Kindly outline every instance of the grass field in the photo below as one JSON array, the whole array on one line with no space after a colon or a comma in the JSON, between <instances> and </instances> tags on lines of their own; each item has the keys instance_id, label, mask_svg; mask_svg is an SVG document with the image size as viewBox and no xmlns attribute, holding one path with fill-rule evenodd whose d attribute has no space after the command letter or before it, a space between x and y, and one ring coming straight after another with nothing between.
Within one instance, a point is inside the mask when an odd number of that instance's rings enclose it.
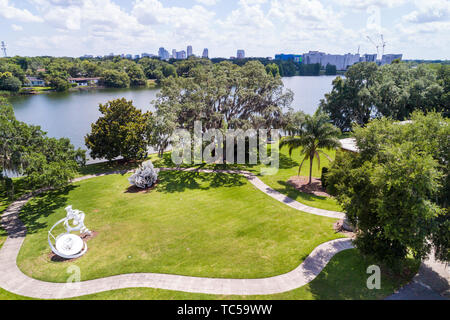
<instances>
[{"instance_id":1,"label":"grass field","mask_svg":"<svg viewBox=\"0 0 450 320\"><path fill-rule=\"evenodd\" d=\"M217 295L195 294L148 288L131 288L104 292L72 299L73 300L184 300L226 300L230 299L235 300L273 299L278 300L355 300L383 299L405 284L409 282L418 269L420 263L411 259L406 261L401 275L395 276L385 268L381 267L381 290L368 290L366 284L368 275L366 271L368 266L377 263L371 259L363 257L354 249L344 251L334 256L330 262L315 280L304 286L289 292L274 295L254 296L225 296ZM0 300L22 300L28 298L16 295L0 289Z\"/></svg>"},{"instance_id":2,"label":"grass field","mask_svg":"<svg viewBox=\"0 0 450 320\"><path fill-rule=\"evenodd\" d=\"M273 175L264 175L260 176L261 180L274 189L297 201L309 206L332 211L342 211L341 207L335 199L326 197L317 196L301 192L287 182L292 177L298 175L299 166L304 156L300 157L299 150L294 150L291 156L289 156L288 148L287 147L280 149L280 165L277 174ZM317 159L314 159L312 173L313 177L320 178L323 167L330 167L331 163L325 156L321 155L320 168L319 168ZM309 160L304 162L300 175L303 176L309 176L310 162ZM335 150L327 150L326 152L333 160L335 157ZM250 169L255 170L255 173L259 173L261 166L256 166Z\"/></svg>"},{"instance_id":3,"label":"grass field","mask_svg":"<svg viewBox=\"0 0 450 320\"><path fill-rule=\"evenodd\" d=\"M231 169L238 169L247 170L257 174L262 181L274 189L284 194L297 201L312 207L334 211L342 211L341 207L335 199L326 197L317 196L301 192L286 182L292 177L297 175L299 166L301 161L298 149L292 153L292 157L289 156L287 147L280 150L280 167L278 171L275 175L261 175L261 168L266 167L260 164L256 165L206 165L200 166L206 168ZM121 170L127 170L136 168L139 163L122 164L118 162L102 163L87 166L79 170L78 176ZM154 163L156 167L176 167L171 160L171 154L167 152L162 160L153 154L149 157ZM330 167L330 161L322 155L319 170L317 160L313 162L313 176L317 178L321 177L322 167ZM305 161L300 174L303 176L309 176L309 161ZM335 156L335 150L325 151L333 160ZM187 164L182 166L189 167Z\"/></svg>"},{"instance_id":4,"label":"grass field","mask_svg":"<svg viewBox=\"0 0 450 320\"><path fill-rule=\"evenodd\" d=\"M330 262L319 275L318 277L306 285L294 290L280 294L256 296L224 296L186 293L146 288L136 288L111 291L96 294L82 297L75 299L84 300L126 300L130 299L143 300L209 300L213 299L226 300L263 300L267 299L272 300L369 300L382 299L390 295L397 289L409 282L418 269L420 263L411 259L407 260L404 265L404 272L400 275L394 275L386 268L381 267L381 286L380 290L369 290L366 283L368 276L366 272L368 266L376 264L374 260L362 257L355 249L341 252L334 256Z\"/></svg>"},{"instance_id":5,"label":"grass field","mask_svg":"<svg viewBox=\"0 0 450 320\"><path fill-rule=\"evenodd\" d=\"M48 256L50 251L46 243L46 231L58 219L65 215L63 208L70 203L88 213L87 226L99 233L98 237L89 242L90 249L87 255L75 262L82 268L82 280L129 272L157 272L214 277L262 277L284 273L296 267L317 244L337 237L330 228L333 220L292 211L255 189L242 177L233 175L163 172L157 189L147 194L135 194L125 193L128 183L125 176L118 175L92 179L78 183L60 192L53 192L37 197L27 206L22 214L30 232L20 253L19 264L27 274L44 280L64 281L66 263L50 262ZM309 284L295 290L281 294L264 296L221 296L186 293L146 288L127 289L105 292L76 299L295 299L379 299L391 294L394 290L410 280L418 268L418 262L410 260L406 263L402 276L394 276L382 267L382 290L367 290L365 283L367 266L376 262L361 257L355 249L337 254L318 277ZM84 168L80 175L130 168L136 165L101 164ZM287 164L285 159L278 175L288 178L296 173L296 164ZM28 299L0 289L0 300ZM0 213L10 203L3 190L0 194ZM113 243L97 257L100 248L96 248L98 242ZM20 180L16 180L17 197L25 193ZM0 248L7 235L0 228ZM213 204L217 201L233 203L233 207ZM131 203L131 209L122 212L113 206L127 207ZM201 221L210 221L210 227L202 225ZM257 173L258 166L246 168ZM135 212L138 208L146 210L144 214ZM173 259L171 255L177 255L183 259ZM270 179L261 177L268 185ZM248 206L249 198L254 208ZM222 245L222 251L214 247ZM110 265L119 266L112 270ZM162 249L168 254L160 254Z\"/></svg>"},{"instance_id":6,"label":"grass field","mask_svg":"<svg viewBox=\"0 0 450 320\"><path fill-rule=\"evenodd\" d=\"M83 281L118 274L134 272L150 272L197 276L231 278L256 278L273 276L288 272L297 267L317 245L340 237L332 228L333 219L302 213L274 200L255 188L244 178L238 175L220 174L205 174L190 172L161 172L158 187L149 193L127 193L128 183L127 176L115 175L82 181L60 191L47 193L36 197L22 210L21 219L27 226L28 234L18 257L18 266L28 275L45 281L65 282L67 263L50 262L47 240L47 231L55 222L65 216L64 207L70 205L87 213L86 226L97 232L98 236L88 243L90 251L75 263L81 268Z\"/></svg>"}]
</instances>

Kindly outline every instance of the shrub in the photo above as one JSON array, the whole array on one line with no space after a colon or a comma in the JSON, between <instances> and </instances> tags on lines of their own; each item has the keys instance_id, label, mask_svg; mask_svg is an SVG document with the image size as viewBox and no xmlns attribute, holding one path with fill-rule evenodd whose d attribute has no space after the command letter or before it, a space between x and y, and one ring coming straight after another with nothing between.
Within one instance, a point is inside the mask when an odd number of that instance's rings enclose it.
<instances>
[{"instance_id":1,"label":"shrub","mask_svg":"<svg viewBox=\"0 0 450 320\"><path fill-rule=\"evenodd\" d=\"M142 164L138 169L135 174L134 174L128 179L131 184L139 188L143 189L152 187L156 182L158 178L159 169L154 168L153 164L151 161L147 161Z\"/></svg>"},{"instance_id":2,"label":"shrub","mask_svg":"<svg viewBox=\"0 0 450 320\"><path fill-rule=\"evenodd\" d=\"M322 169L321 180L322 186L325 190L327 187L327 174L329 170L327 167L323 167Z\"/></svg>"}]
</instances>

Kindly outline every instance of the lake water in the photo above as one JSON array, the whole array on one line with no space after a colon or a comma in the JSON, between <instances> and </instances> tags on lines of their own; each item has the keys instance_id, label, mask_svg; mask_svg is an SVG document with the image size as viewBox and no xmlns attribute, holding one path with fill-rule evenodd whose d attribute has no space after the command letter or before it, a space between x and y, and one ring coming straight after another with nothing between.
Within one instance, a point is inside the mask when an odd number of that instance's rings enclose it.
<instances>
[{"instance_id":1,"label":"lake water","mask_svg":"<svg viewBox=\"0 0 450 320\"><path fill-rule=\"evenodd\" d=\"M145 111L154 110L150 101L155 101L158 89L106 89L64 93L54 93L14 97L10 99L17 119L30 124L38 125L52 137L68 137L75 146L85 149L84 136L91 131L91 123L95 122L101 114L98 110L98 103L105 103L110 100L124 97L128 100L133 100L135 106ZM284 85L295 93L292 107L296 110L302 110L307 113L311 114L315 112L319 104L320 100L324 98L324 94L330 92L332 88L332 82L336 76L304 77L297 77L283 78Z\"/></svg>"}]
</instances>

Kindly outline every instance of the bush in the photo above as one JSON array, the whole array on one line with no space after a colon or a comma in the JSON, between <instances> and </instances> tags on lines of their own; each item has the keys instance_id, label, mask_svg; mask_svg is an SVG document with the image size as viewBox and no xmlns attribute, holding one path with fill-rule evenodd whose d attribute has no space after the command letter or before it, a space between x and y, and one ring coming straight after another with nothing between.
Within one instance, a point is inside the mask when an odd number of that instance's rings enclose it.
<instances>
[{"instance_id":1,"label":"bush","mask_svg":"<svg viewBox=\"0 0 450 320\"><path fill-rule=\"evenodd\" d=\"M322 186L325 190L327 187L327 174L329 170L327 167L323 167L322 169L321 180Z\"/></svg>"},{"instance_id":2,"label":"bush","mask_svg":"<svg viewBox=\"0 0 450 320\"><path fill-rule=\"evenodd\" d=\"M152 162L151 161L147 161L142 164L138 169L135 174L134 174L128 179L130 183L131 184L139 188L143 189L152 187L156 182L158 178L159 169L155 169Z\"/></svg>"}]
</instances>

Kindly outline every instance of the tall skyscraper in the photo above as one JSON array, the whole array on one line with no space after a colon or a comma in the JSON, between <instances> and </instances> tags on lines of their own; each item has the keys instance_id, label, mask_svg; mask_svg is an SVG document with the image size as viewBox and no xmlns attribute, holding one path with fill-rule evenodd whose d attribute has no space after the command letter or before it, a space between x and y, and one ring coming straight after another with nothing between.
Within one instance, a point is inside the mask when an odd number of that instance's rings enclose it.
<instances>
[{"instance_id":1,"label":"tall skyscraper","mask_svg":"<svg viewBox=\"0 0 450 320\"><path fill-rule=\"evenodd\" d=\"M238 50L237 53L237 59L244 59L245 57L245 51L243 50Z\"/></svg>"},{"instance_id":2,"label":"tall skyscraper","mask_svg":"<svg viewBox=\"0 0 450 320\"><path fill-rule=\"evenodd\" d=\"M205 48L203 51L202 58L204 58L208 59L209 57L209 52L208 48Z\"/></svg>"},{"instance_id":3,"label":"tall skyscraper","mask_svg":"<svg viewBox=\"0 0 450 320\"><path fill-rule=\"evenodd\" d=\"M158 55L161 59L166 60L170 58L170 55L168 51L163 47L161 47L158 52Z\"/></svg>"},{"instance_id":4,"label":"tall skyscraper","mask_svg":"<svg viewBox=\"0 0 450 320\"><path fill-rule=\"evenodd\" d=\"M181 60L186 59L186 52L183 50L176 53L176 59L177 59Z\"/></svg>"},{"instance_id":5,"label":"tall skyscraper","mask_svg":"<svg viewBox=\"0 0 450 320\"><path fill-rule=\"evenodd\" d=\"M173 49L172 52L172 57L173 59L177 59L177 53L176 49Z\"/></svg>"},{"instance_id":6,"label":"tall skyscraper","mask_svg":"<svg viewBox=\"0 0 450 320\"><path fill-rule=\"evenodd\" d=\"M402 60L403 55L401 54L385 54L384 56L383 54L381 61L381 65L390 64L395 60L398 59Z\"/></svg>"},{"instance_id":7,"label":"tall skyscraper","mask_svg":"<svg viewBox=\"0 0 450 320\"><path fill-rule=\"evenodd\" d=\"M190 44L187 48L187 56L188 58L193 55L193 49L191 45Z\"/></svg>"}]
</instances>

